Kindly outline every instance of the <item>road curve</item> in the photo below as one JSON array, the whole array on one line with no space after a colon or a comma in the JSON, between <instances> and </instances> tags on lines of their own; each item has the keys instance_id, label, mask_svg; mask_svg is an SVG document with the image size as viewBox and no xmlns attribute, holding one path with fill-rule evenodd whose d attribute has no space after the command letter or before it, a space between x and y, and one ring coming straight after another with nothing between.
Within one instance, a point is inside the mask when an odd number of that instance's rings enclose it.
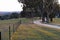
<instances>
[{"instance_id":1,"label":"road curve","mask_svg":"<svg viewBox=\"0 0 60 40\"><path fill-rule=\"evenodd\" d=\"M42 23L41 20L36 20L34 21L33 22L33 23L41 26L44 26L52 28L60 29L60 26L49 24Z\"/></svg>"}]
</instances>

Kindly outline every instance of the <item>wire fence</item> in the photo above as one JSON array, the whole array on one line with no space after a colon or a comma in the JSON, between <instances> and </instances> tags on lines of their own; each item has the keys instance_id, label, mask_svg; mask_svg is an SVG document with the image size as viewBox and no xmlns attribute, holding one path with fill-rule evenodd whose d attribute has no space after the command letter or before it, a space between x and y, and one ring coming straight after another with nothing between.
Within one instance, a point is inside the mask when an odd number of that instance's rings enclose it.
<instances>
[{"instance_id":1,"label":"wire fence","mask_svg":"<svg viewBox=\"0 0 60 40\"><path fill-rule=\"evenodd\" d=\"M11 34L15 34L14 33L17 29L21 23L21 21L18 22L13 24L11 24L9 26L9 40L11 40ZM10 26L12 25L12 27ZM11 31L11 29L12 29L12 30Z\"/></svg>"},{"instance_id":2,"label":"wire fence","mask_svg":"<svg viewBox=\"0 0 60 40\"><path fill-rule=\"evenodd\" d=\"M30 18L32 19L28 18L27 19L23 19L22 21L21 18L18 22L12 23L0 24L0 28L1 36L1 40L11 40L11 37L21 24L29 24L33 23L33 21L38 19L40 18Z\"/></svg>"},{"instance_id":3,"label":"wire fence","mask_svg":"<svg viewBox=\"0 0 60 40\"><path fill-rule=\"evenodd\" d=\"M17 29L21 23L21 21L19 21L15 23L4 24L0 24L0 28L1 36L1 40L11 40L11 37Z\"/></svg>"}]
</instances>

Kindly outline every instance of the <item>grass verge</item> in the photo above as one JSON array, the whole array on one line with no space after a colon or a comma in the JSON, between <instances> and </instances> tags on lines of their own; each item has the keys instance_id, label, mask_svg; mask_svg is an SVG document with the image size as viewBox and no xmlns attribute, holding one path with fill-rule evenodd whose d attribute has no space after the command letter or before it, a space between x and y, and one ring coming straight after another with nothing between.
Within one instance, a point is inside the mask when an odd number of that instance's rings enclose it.
<instances>
[{"instance_id":1,"label":"grass verge","mask_svg":"<svg viewBox=\"0 0 60 40\"><path fill-rule=\"evenodd\" d=\"M55 29L46 27L39 26L34 24L23 24L21 25L20 25L16 32L12 35L11 39L14 40L60 40L60 33L59 35L60 31L59 29Z\"/></svg>"}]
</instances>

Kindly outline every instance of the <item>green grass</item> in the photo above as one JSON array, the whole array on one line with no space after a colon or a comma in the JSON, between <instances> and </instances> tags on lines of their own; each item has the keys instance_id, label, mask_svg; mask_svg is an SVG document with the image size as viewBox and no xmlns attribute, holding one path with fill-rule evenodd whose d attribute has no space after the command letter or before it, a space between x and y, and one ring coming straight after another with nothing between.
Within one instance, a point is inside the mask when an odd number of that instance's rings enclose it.
<instances>
[{"instance_id":1,"label":"green grass","mask_svg":"<svg viewBox=\"0 0 60 40\"><path fill-rule=\"evenodd\" d=\"M60 24L60 18L54 18L52 23L56 24Z\"/></svg>"},{"instance_id":2,"label":"green grass","mask_svg":"<svg viewBox=\"0 0 60 40\"><path fill-rule=\"evenodd\" d=\"M11 19L9 20L0 20L0 24L4 24L13 23L17 22L21 19Z\"/></svg>"},{"instance_id":3,"label":"green grass","mask_svg":"<svg viewBox=\"0 0 60 40\"><path fill-rule=\"evenodd\" d=\"M10 24L11 28L10 32L11 31L11 35L12 35L13 35L12 38L14 40L24 40L22 39L27 40L40 40L38 39L43 40L57 40L54 38L58 38L56 39L59 40L60 36L60 30L50 28L44 27L39 26L31 24L22 25L18 28L17 32L14 32L16 33L12 34L13 33L13 28L13 24L16 23L21 20L22 23L28 23L32 21L32 19L26 18L20 18L18 19L3 20L0 20L0 30L2 33L2 40L8 40L9 38L9 31L8 33L9 29L8 29ZM60 24L60 18L55 18L53 22L51 23ZM38 18L34 18L33 20L40 19Z\"/></svg>"},{"instance_id":4,"label":"green grass","mask_svg":"<svg viewBox=\"0 0 60 40\"><path fill-rule=\"evenodd\" d=\"M14 25L14 29L15 28L17 24L14 23L16 23L20 21L21 20L22 23L26 23L30 21L30 19L24 18L18 18L20 19L15 19L5 20L0 20L0 30L2 33L2 40L9 40L9 24L10 26L10 31L12 36L13 32L13 24L16 24Z\"/></svg>"},{"instance_id":5,"label":"green grass","mask_svg":"<svg viewBox=\"0 0 60 40\"><path fill-rule=\"evenodd\" d=\"M16 32L12 35L11 39L14 40L60 40L60 30L59 29L55 29L46 27L39 26L34 24L23 24L21 25L20 25Z\"/></svg>"},{"instance_id":6,"label":"green grass","mask_svg":"<svg viewBox=\"0 0 60 40\"><path fill-rule=\"evenodd\" d=\"M0 31L2 34L2 40L9 40L9 24L10 26L11 30L10 28L11 34L12 36L13 30L13 24L18 22L20 20L18 19L11 19L9 20L0 20Z\"/></svg>"},{"instance_id":7,"label":"green grass","mask_svg":"<svg viewBox=\"0 0 60 40\"><path fill-rule=\"evenodd\" d=\"M22 23L25 23L26 21L26 23L32 20L32 18L17 18L19 19L14 19L4 20L0 20L0 24L4 24L15 23L21 20ZM34 19L35 19L35 18L34 17Z\"/></svg>"}]
</instances>

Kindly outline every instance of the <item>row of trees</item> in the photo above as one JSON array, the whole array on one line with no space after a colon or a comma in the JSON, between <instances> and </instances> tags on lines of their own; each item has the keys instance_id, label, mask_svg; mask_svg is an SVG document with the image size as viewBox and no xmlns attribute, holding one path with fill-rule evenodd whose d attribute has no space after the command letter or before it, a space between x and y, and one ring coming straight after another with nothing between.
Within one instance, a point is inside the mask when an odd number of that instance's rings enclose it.
<instances>
[{"instance_id":1,"label":"row of trees","mask_svg":"<svg viewBox=\"0 0 60 40\"><path fill-rule=\"evenodd\" d=\"M0 20L6 20L15 18L19 18L20 16L21 15L16 12L14 12L8 15L6 14L7 15L0 16Z\"/></svg>"},{"instance_id":2,"label":"row of trees","mask_svg":"<svg viewBox=\"0 0 60 40\"><path fill-rule=\"evenodd\" d=\"M26 17L27 15L31 15L29 16L32 17L36 14L38 13L39 16L40 14L42 18L42 22L46 21L45 20L45 16L48 23L50 18L51 23L53 20L52 20L55 15L55 14L59 12L59 8L60 8L58 4L57 3L58 0L19 0L17 1L23 3L23 12L25 13L24 16L26 13Z\"/></svg>"},{"instance_id":3,"label":"row of trees","mask_svg":"<svg viewBox=\"0 0 60 40\"><path fill-rule=\"evenodd\" d=\"M8 14L1 16L0 15L0 20L5 20L12 19L21 18L25 17L26 18L31 18L31 13L27 14L25 12L21 11L20 13L14 12L8 15ZM38 14L40 16L38 13L33 16L38 17Z\"/></svg>"}]
</instances>

